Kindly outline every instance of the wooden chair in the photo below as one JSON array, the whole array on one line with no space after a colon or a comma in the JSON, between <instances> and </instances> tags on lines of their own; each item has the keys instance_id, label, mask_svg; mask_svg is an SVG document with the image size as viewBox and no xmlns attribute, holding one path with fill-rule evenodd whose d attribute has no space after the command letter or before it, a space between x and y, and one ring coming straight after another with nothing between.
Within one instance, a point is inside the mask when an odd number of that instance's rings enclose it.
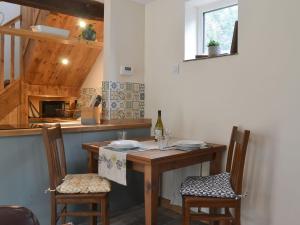
<instances>
[{"instance_id":1,"label":"wooden chair","mask_svg":"<svg viewBox=\"0 0 300 225\"><path fill-rule=\"evenodd\" d=\"M228 152L226 170L227 173L222 173L226 177L228 173L228 185L232 187L229 188L234 192L234 196L224 197L211 197L210 194L201 192L196 194L190 191L192 189L186 189L185 195L183 188L188 187L184 184L187 183L188 179L183 183L181 191L183 195L183 225L189 225L192 220L205 221L209 222L213 224L218 221L221 221L227 224L241 225L240 219L243 173L247 147L250 133L250 131L239 132L237 127L233 127ZM209 213L205 213L201 212L201 208L209 208ZM199 212L191 212L191 208L198 208ZM225 213L217 213L221 209L225 209ZM209 177L202 178L202 185L205 180L209 179ZM217 180L216 176L209 176L215 179L213 182ZM234 215L232 215L230 209L234 209ZM194 182L197 178L197 177L195 177L188 180L194 179ZM195 188L200 186L194 184ZM190 184L189 188L193 188ZM198 177L200 181L201 177Z\"/></svg>"},{"instance_id":2,"label":"wooden chair","mask_svg":"<svg viewBox=\"0 0 300 225\"><path fill-rule=\"evenodd\" d=\"M104 193L86 193L62 194L57 191L57 187L63 183L67 173L66 161L62 133L60 124L53 127L43 127L43 135L46 152L47 156L49 173L50 182L50 186L49 190L51 194L51 225L55 225L61 217L62 224L66 222L66 216L83 217L91 217L91 225L97 225L97 216L101 217L101 225L109 225L108 204L108 192ZM67 206L71 204L88 204L92 207L92 211L68 211ZM63 205L62 209L58 215L57 211L58 205ZM101 211L97 211L97 205L101 205L100 206Z\"/></svg>"},{"instance_id":3,"label":"wooden chair","mask_svg":"<svg viewBox=\"0 0 300 225\"><path fill-rule=\"evenodd\" d=\"M40 225L39 221L38 220L31 210L30 210L27 208L20 206L13 205L9 205L7 206L0 206L0 218L1 224L20 225ZM68 224L63 224L66 225L71 225L70 223Z\"/></svg>"}]
</instances>

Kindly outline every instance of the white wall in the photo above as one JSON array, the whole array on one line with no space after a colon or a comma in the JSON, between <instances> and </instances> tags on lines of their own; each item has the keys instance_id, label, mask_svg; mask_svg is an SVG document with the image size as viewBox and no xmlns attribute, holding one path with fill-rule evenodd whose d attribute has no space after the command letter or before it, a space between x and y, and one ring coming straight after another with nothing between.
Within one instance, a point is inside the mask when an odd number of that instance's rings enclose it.
<instances>
[{"instance_id":1,"label":"white wall","mask_svg":"<svg viewBox=\"0 0 300 225\"><path fill-rule=\"evenodd\" d=\"M198 38L198 24L199 26L198 19L198 11L197 7L191 6L187 3L185 6L185 58L186 60L191 59L195 59L195 57L198 53L198 44L199 44L197 40Z\"/></svg>"},{"instance_id":2,"label":"white wall","mask_svg":"<svg viewBox=\"0 0 300 225\"><path fill-rule=\"evenodd\" d=\"M144 82L144 58L145 12L145 6L141 4L128 0L105 0L105 21L104 40L105 44L104 51L104 80L122 81L131 82ZM134 75L129 77L125 76L120 76L120 65L131 65L134 69Z\"/></svg>"},{"instance_id":3,"label":"white wall","mask_svg":"<svg viewBox=\"0 0 300 225\"><path fill-rule=\"evenodd\" d=\"M88 76L85 80L81 88L94 88L99 89L102 84L103 78L103 70L104 72L103 65L103 50L99 55Z\"/></svg>"},{"instance_id":4,"label":"white wall","mask_svg":"<svg viewBox=\"0 0 300 225\"><path fill-rule=\"evenodd\" d=\"M145 18L145 6L130 0L99 0L100 2L104 2L105 6L104 31L104 49L98 58L89 75L82 86L82 88L99 88L103 80L121 81L130 82L139 82L144 83L144 52ZM130 65L134 67L134 76L120 76L120 65Z\"/></svg>"},{"instance_id":5,"label":"white wall","mask_svg":"<svg viewBox=\"0 0 300 225\"><path fill-rule=\"evenodd\" d=\"M243 202L242 225L269 225L298 224L298 217L300 196L299 191L300 152L299 148L300 108L299 97L300 83L299 54L300 48L297 43L300 39L299 14L300 2L296 0L283 1L277 0L239 0L239 55L214 59L182 63L184 55L184 0L157 0L146 5L146 47L145 62L146 70L145 74L146 92L146 117L156 118L157 109L162 109L165 125L170 128L174 135L200 139L212 142L227 143L233 125L238 125L252 131L248 152L245 175L244 189L249 195ZM174 63L180 63L182 73L178 76L171 74L171 68ZM169 175L176 179L176 172ZM169 191L173 188L170 184Z\"/></svg>"},{"instance_id":6,"label":"white wall","mask_svg":"<svg viewBox=\"0 0 300 225\"><path fill-rule=\"evenodd\" d=\"M20 6L18 5L13 4L5 2L0 2L0 12L4 13L4 19L3 24L9 21L19 15L20 15Z\"/></svg>"}]
</instances>

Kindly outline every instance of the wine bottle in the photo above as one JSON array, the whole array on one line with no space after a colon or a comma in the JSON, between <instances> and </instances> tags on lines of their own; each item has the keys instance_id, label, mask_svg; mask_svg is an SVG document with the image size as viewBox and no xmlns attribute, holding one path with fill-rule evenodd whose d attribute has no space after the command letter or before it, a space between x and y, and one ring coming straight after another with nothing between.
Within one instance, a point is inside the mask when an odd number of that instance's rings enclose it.
<instances>
[{"instance_id":1,"label":"wine bottle","mask_svg":"<svg viewBox=\"0 0 300 225\"><path fill-rule=\"evenodd\" d=\"M158 110L158 116L156 124L154 130L155 140L158 141L160 137L163 137L164 133L164 129L161 116L161 110Z\"/></svg>"}]
</instances>

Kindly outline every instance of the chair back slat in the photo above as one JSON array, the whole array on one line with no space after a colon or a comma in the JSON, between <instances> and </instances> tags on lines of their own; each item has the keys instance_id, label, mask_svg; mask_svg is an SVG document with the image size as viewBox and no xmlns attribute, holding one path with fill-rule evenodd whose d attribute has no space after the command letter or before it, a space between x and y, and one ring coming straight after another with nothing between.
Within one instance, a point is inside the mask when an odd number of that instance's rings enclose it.
<instances>
[{"instance_id":1,"label":"chair back slat","mask_svg":"<svg viewBox=\"0 0 300 225\"><path fill-rule=\"evenodd\" d=\"M226 171L226 172L231 172L231 169L233 157L235 145L235 135L238 129L236 126L234 126L232 131L229 145L227 158Z\"/></svg>"},{"instance_id":2,"label":"chair back slat","mask_svg":"<svg viewBox=\"0 0 300 225\"><path fill-rule=\"evenodd\" d=\"M228 171L231 175L231 183L233 188L237 195L238 194L242 194L242 184L244 168L246 154L250 132L248 129L243 132L238 131L238 127L234 126L236 127L233 127L229 146L228 151L226 170L227 173Z\"/></svg>"},{"instance_id":3,"label":"chair back slat","mask_svg":"<svg viewBox=\"0 0 300 225\"><path fill-rule=\"evenodd\" d=\"M67 172L66 165L65 152L60 123L54 127L44 126L43 129L43 137L47 156L50 181L50 189L54 190L59 185L63 182L64 177L65 177Z\"/></svg>"}]
</instances>

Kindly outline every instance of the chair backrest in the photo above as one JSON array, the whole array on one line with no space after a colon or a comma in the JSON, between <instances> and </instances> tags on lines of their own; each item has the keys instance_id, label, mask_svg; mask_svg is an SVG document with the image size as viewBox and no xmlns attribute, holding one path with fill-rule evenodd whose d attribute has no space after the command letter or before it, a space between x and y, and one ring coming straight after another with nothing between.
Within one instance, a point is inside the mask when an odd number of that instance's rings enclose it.
<instances>
[{"instance_id":1,"label":"chair backrest","mask_svg":"<svg viewBox=\"0 0 300 225\"><path fill-rule=\"evenodd\" d=\"M236 193L237 194L242 194L242 186L244 167L247 148L250 132L249 130L245 130L244 132L238 131L238 127L234 126L232 130L232 132L229 146L227 159L226 172L229 172L231 175L231 181L232 187Z\"/></svg>"},{"instance_id":2,"label":"chair backrest","mask_svg":"<svg viewBox=\"0 0 300 225\"><path fill-rule=\"evenodd\" d=\"M60 124L58 124L53 127L45 126L43 128L43 136L46 152L48 162L48 166L50 181L50 188L51 190L55 190L57 186L61 184L67 172L66 163L65 153L63 140L61 128Z\"/></svg>"},{"instance_id":3,"label":"chair backrest","mask_svg":"<svg viewBox=\"0 0 300 225\"><path fill-rule=\"evenodd\" d=\"M0 206L0 224L9 225L40 225L38 220L32 212L28 209L24 207L16 206Z\"/></svg>"}]
</instances>

